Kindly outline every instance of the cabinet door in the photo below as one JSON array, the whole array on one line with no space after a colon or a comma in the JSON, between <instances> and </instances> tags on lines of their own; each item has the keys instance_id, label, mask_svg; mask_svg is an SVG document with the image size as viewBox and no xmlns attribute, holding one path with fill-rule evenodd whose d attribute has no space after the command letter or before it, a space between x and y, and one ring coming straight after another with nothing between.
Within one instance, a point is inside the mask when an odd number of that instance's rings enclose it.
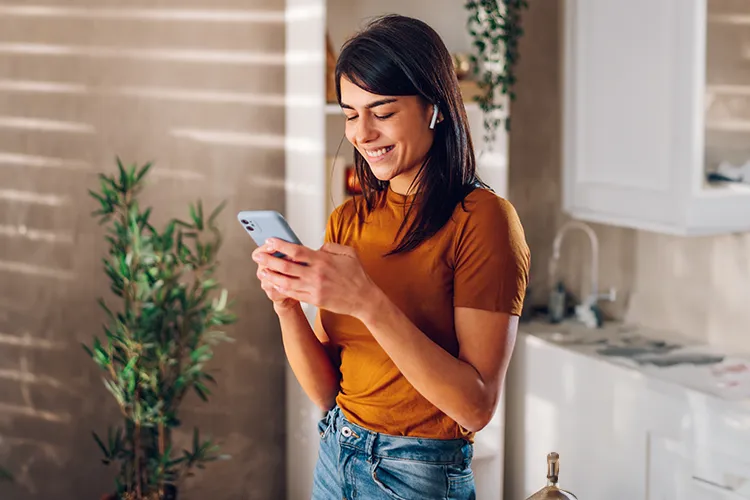
<instances>
[{"instance_id":1,"label":"cabinet door","mask_svg":"<svg viewBox=\"0 0 750 500\"><path fill-rule=\"evenodd\" d=\"M564 206L569 213L579 219L664 232L681 232L685 223L686 205L702 162L702 59L703 46L700 20L705 13L705 4L698 0L566 0L565 20L563 163L564 175Z\"/></svg>"},{"instance_id":2,"label":"cabinet door","mask_svg":"<svg viewBox=\"0 0 750 500\"><path fill-rule=\"evenodd\" d=\"M680 499L703 500L703 497L690 495L687 494L688 489L692 486L689 482L689 457L685 445L677 439L665 437L653 432L649 435L648 466L648 500L673 500Z\"/></svg>"},{"instance_id":3,"label":"cabinet door","mask_svg":"<svg viewBox=\"0 0 750 500\"><path fill-rule=\"evenodd\" d=\"M737 494L730 489L723 485L718 485L714 483L702 481L695 478L692 478L690 486L690 495L685 498L689 498L692 500L744 500L747 498Z\"/></svg>"}]
</instances>

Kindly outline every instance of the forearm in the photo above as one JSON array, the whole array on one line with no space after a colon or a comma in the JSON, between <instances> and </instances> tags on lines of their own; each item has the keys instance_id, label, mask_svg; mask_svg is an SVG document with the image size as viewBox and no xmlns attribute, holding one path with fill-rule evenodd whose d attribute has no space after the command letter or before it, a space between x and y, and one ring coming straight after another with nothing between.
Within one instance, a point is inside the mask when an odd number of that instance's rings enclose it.
<instances>
[{"instance_id":1,"label":"forearm","mask_svg":"<svg viewBox=\"0 0 750 500\"><path fill-rule=\"evenodd\" d=\"M333 407L339 388L339 373L326 349L316 336L299 304L293 307L277 311L282 333L282 339L287 358L294 374L305 392L313 402L325 411Z\"/></svg>"},{"instance_id":2,"label":"forearm","mask_svg":"<svg viewBox=\"0 0 750 500\"><path fill-rule=\"evenodd\" d=\"M476 369L471 365L453 356L421 332L406 315L386 297L380 293L376 302L363 313L361 320L404 376L419 393L444 413L469 430L475 431L485 426L496 406L498 394L484 382Z\"/></svg>"}]
</instances>

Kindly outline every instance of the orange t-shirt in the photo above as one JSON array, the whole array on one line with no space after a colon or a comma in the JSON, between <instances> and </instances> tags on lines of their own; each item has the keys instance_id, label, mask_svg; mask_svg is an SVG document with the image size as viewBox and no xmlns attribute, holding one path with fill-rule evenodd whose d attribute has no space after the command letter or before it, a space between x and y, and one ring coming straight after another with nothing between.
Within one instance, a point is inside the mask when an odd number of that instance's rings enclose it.
<instances>
[{"instance_id":1,"label":"orange t-shirt","mask_svg":"<svg viewBox=\"0 0 750 500\"><path fill-rule=\"evenodd\" d=\"M354 203L361 203L363 214L366 210L361 196L342 204L329 217L325 241L353 247L370 277L422 332L456 358L459 350L454 324L454 307L465 307L520 315L527 285L530 256L523 229L512 205L489 190L477 188L465 197L464 207L457 205L450 220L436 234L412 251L385 257L386 253L394 248L398 229L413 198L400 195L388 189L360 224ZM472 435L417 392L401 373L361 321L351 317L320 310L321 322L331 342L340 352L340 389L336 402L349 420L365 428L386 434L446 439L465 437L472 440Z\"/></svg>"}]
</instances>

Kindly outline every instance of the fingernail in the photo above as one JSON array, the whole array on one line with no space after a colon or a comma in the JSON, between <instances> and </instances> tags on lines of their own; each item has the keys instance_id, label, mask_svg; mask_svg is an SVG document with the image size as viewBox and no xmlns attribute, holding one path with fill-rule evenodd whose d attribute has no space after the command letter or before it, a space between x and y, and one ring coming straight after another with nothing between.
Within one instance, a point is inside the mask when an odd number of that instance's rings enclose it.
<instances>
[{"instance_id":1,"label":"fingernail","mask_svg":"<svg viewBox=\"0 0 750 500\"><path fill-rule=\"evenodd\" d=\"M272 250L274 246L273 241L271 240L267 240L266 243L266 247L270 250Z\"/></svg>"},{"instance_id":2,"label":"fingernail","mask_svg":"<svg viewBox=\"0 0 750 500\"><path fill-rule=\"evenodd\" d=\"M261 277L264 278L267 274L268 273L264 270L263 269L260 273Z\"/></svg>"}]
</instances>

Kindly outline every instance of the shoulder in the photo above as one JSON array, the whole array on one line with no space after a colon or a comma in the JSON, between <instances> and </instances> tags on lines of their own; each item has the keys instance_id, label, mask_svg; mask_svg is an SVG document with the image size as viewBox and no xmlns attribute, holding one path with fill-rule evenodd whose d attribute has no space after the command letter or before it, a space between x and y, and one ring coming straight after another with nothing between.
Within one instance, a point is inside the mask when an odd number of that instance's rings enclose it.
<instances>
[{"instance_id":1,"label":"shoulder","mask_svg":"<svg viewBox=\"0 0 750 500\"><path fill-rule=\"evenodd\" d=\"M352 220L357 217L357 215L362 208L365 208L364 200L362 196L355 196L346 200L335 208L330 215L331 221L335 223L344 223Z\"/></svg>"},{"instance_id":2,"label":"shoulder","mask_svg":"<svg viewBox=\"0 0 750 500\"><path fill-rule=\"evenodd\" d=\"M493 227L515 225L521 226L517 213L510 201L485 188L476 188L467 195L462 202L456 206L453 219L458 227L483 227L488 229Z\"/></svg>"},{"instance_id":3,"label":"shoulder","mask_svg":"<svg viewBox=\"0 0 750 500\"><path fill-rule=\"evenodd\" d=\"M328 218L326 233L327 233L327 241L343 244L347 237L360 222L360 214L366 213L366 204L363 196L355 196L345 201L336 207L330 214Z\"/></svg>"}]
</instances>

